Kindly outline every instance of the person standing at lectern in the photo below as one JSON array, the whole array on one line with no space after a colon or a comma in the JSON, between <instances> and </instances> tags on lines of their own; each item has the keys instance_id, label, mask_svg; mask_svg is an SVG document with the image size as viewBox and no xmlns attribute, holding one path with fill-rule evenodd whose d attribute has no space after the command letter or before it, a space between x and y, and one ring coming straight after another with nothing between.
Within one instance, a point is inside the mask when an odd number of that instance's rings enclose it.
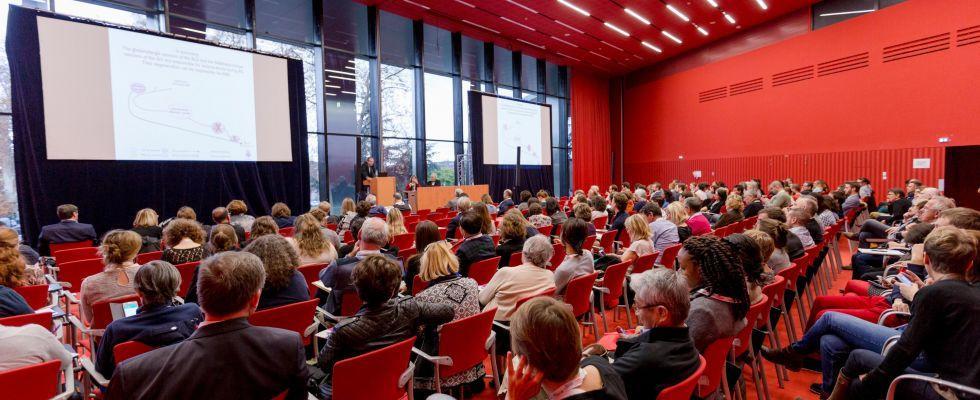
<instances>
[{"instance_id":1,"label":"person standing at lectern","mask_svg":"<svg viewBox=\"0 0 980 400\"><path fill-rule=\"evenodd\" d=\"M372 157L368 157L366 161L360 166L359 176L360 176L359 182L362 184L361 189L361 198L365 198L370 191L370 186L366 181L371 178L375 178L379 175L375 166L375 159Z\"/></svg>"},{"instance_id":2,"label":"person standing at lectern","mask_svg":"<svg viewBox=\"0 0 980 400\"><path fill-rule=\"evenodd\" d=\"M426 186L442 186L442 182L438 180L436 173L431 173L429 177L429 179L426 183Z\"/></svg>"}]
</instances>

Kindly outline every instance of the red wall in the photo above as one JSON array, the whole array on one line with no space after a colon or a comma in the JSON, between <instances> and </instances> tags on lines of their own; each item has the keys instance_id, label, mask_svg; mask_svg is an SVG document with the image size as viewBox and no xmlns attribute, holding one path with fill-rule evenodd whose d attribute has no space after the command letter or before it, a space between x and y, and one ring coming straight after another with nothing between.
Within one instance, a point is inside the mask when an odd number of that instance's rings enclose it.
<instances>
[{"instance_id":1,"label":"red wall","mask_svg":"<svg viewBox=\"0 0 980 400\"><path fill-rule=\"evenodd\" d=\"M611 169L612 147L610 132L610 83L608 77L600 76L575 68L571 74L570 102L572 126L573 187L579 188L593 184L606 185L611 183Z\"/></svg>"},{"instance_id":2,"label":"red wall","mask_svg":"<svg viewBox=\"0 0 980 400\"><path fill-rule=\"evenodd\" d=\"M880 188L894 186L913 176L935 185L943 174L944 145L980 144L980 0L910 0L905 3L783 41L754 51L665 77L640 72L628 78L625 91L624 142L625 178L630 181L692 179L692 171L701 169L705 180L713 180L711 173L728 181L756 177L764 179L792 177L797 180L823 178L833 183L866 175ZM911 158L932 158L930 170L911 170ZM939 137L949 137L949 143L939 143Z\"/></svg>"}]
</instances>

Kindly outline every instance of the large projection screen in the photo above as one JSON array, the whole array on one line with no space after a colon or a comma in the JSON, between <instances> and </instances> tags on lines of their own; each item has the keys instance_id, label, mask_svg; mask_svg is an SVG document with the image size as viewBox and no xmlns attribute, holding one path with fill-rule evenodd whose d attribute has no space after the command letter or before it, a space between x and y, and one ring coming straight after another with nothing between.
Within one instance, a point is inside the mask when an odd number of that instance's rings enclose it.
<instances>
[{"instance_id":1,"label":"large projection screen","mask_svg":"<svg viewBox=\"0 0 980 400\"><path fill-rule=\"evenodd\" d=\"M131 31L44 17L37 18L40 53L47 158L53 160L155 160L178 161L292 161L287 59Z\"/></svg>"},{"instance_id":2,"label":"large projection screen","mask_svg":"<svg viewBox=\"0 0 980 400\"><path fill-rule=\"evenodd\" d=\"M517 165L517 147L521 149L520 165L551 165L551 109L549 105L521 101L488 95L482 95L481 101L483 142L483 163L493 165Z\"/></svg>"}]
</instances>

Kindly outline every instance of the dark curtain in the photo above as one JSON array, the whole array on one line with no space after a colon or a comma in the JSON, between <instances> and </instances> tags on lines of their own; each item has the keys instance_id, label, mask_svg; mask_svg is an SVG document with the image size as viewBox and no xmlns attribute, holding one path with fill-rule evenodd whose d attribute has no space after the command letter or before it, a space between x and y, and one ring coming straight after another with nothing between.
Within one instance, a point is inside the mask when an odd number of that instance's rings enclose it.
<instances>
[{"instance_id":1,"label":"dark curtain","mask_svg":"<svg viewBox=\"0 0 980 400\"><path fill-rule=\"evenodd\" d=\"M513 189L515 199L521 190L529 190L533 193L543 189L553 194L553 166L521 166L519 184L515 175L516 166L484 164L483 152L482 107L481 97L489 94L469 92L468 102L470 113L470 126L474 181L478 184L489 184L489 192L494 199L501 199L504 189ZM549 148L544 151L553 151Z\"/></svg>"},{"instance_id":2,"label":"dark curtain","mask_svg":"<svg viewBox=\"0 0 980 400\"><path fill-rule=\"evenodd\" d=\"M11 6L8 22L6 46L11 71L15 166L23 239L33 245L42 225L59 222L55 212L57 205L68 203L77 205L80 210L80 221L93 224L99 236L114 228L129 228L137 211L142 208L153 208L164 218L173 216L179 207L186 205L195 209L201 222L210 223L211 208L225 205L232 199L245 200L250 214L266 215L274 202L284 202L297 213L308 209L310 193L304 90L302 63L296 60L288 60L288 72L292 151L292 162L203 162L48 160L46 155L45 130L38 35L36 15L64 18L50 13ZM79 132L79 141L84 140L85 132Z\"/></svg>"}]
</instances>

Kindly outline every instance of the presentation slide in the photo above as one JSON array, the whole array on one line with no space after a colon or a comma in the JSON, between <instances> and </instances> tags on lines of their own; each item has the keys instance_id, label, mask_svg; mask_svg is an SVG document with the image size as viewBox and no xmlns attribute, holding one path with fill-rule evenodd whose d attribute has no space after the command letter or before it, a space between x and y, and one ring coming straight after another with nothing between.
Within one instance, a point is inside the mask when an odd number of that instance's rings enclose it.
<instances>
[{"instance_id":1,"label":"presentation slide","mask_svg":"<svg viewBox=\"0 0 980 400\"><path fill-rule=\"evenodd\" d=\"M513 165L517 164L517 148L521 149L521 165L551 165L551 109L548 105L525 102L492 96L484 95L481 100L482 105L484 160L484 164Z\"/></svg>"},{"instance_id":2,"label":"presentation slide","mask_svg":"<svg viewBox=\"0 0 980 400\"><path fill-rule=\"evenodd\" d=\"M147 34L49 18L39 17L38 24L41 53L48 159L145 160L178 161L291 161L288 79L285 59ZM83 52L85 57L73 58Z\"/></svg>"}]
</instances>

